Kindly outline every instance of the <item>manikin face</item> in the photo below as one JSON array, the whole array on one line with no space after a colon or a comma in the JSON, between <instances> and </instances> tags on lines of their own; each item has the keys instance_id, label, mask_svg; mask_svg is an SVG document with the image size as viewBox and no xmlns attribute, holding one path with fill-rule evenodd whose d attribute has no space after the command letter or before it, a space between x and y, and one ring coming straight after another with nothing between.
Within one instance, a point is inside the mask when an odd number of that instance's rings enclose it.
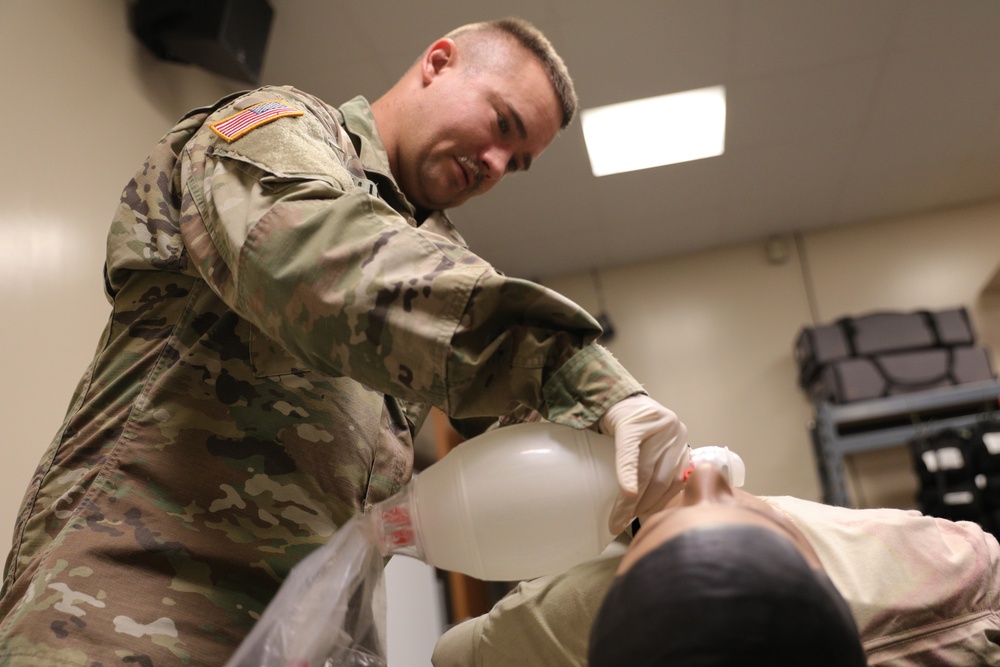
<instances>
[{"instance_id":1,"label":"manikin face","mask_svg":"<svg viewBox=\"0 0 1000 667\"><path fill-rule=\"evenodd\" d=\"M617 573L623 574L640 558L672 538L688 530L721 525L755 525L771 530L791 541L813 569L823 570L819 558L803 534L785 517L758 498L730 486L723 474L714 466L708 463L695 465L685 482L683 490L672 498L665 507L645 521L623 557Z\"/></svg>"},{"instance_id":2,"label":"manikin face","mask_svg":"<svg viewBox=\"0 0 1000 667\"><path fill-rule=\"evenodd\" d=\"M803 535L788 520L759 499L731 488L715 465L704 463L696 465L679 492L666 507L644 522L621 561L592 626L588 648L589 664L595 667L626 665L726 666L735 665L862 667L867 664L855 621L846 602L822 570L818 557Z\"/></svg>"},{"instance_id":3,"label":"manikin face","mask_svg":"<svg viewBox=\"0 0 1000 667\"><path fill-rule=\"evenodd\" d=\"M408 114L406 130L400 133L394 173L403 191L414 204L423 209L443 209L455 207L495 186L507 173L526 170L558 133L561 122L561 108L551 82L538 60L520 46L511 44L503 48L503 67L469 67L461 47L447 38L433 44L420 63L424 86L412 101L412 113Z\"/></svg>"}]
</instances>

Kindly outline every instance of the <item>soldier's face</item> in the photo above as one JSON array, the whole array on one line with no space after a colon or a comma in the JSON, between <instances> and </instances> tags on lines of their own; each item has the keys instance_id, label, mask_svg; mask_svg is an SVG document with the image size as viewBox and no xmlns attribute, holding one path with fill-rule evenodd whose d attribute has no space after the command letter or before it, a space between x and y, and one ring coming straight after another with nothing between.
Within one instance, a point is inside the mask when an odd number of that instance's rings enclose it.
<instances>
[{"instance_id":1,"label":"soldier's face","mask_svg":"<svg viewBox=\"0 0 1000 667\"><path fill-rule=\"evenodd\" d=\"M504 68L467 68L460 58L451 57L433 72L421 95L414 120L405 137L401 137L396 177L405 194L417 206L428 209L452 208L494 187L507 173L526 170L551 142L560 129L561 108L550 80L539 63L528 52L512 48Z\"/></svg>"}]
</instances>

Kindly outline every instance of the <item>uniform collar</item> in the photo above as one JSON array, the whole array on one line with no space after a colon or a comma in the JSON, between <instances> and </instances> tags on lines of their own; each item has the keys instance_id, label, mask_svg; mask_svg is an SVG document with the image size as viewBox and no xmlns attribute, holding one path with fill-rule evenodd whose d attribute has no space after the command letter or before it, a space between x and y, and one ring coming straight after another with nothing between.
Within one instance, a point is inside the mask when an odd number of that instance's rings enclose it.
<instances>
[{"instance_id":1,"label":"uniform collar","mask_svg":"<svg viewBox=\"0 0 1000 667\"><path fill-rule=\"evenodd\" d=\"M363 96L357 96L339 107L340 122L349 135L361 161L363 167L369 178L377 184L380 198L411 220L415 219L416 210L400 189L391 171L387 152L381 139L376 126L373 112L369 103Z\"/></svg>"},{"instance_id":2,"label":"uniform collar","mask_svg":"<svg viewBox=\"0 0 1000 667\"><path fill-rule=\"evenodd\" d=\"M358 151L358 155L365 170L377 183L382 197L397 210L401 207L405 209L407 217L416 224L414 217L416 210L401 191L391 172L388 156L377 129L370 104L362 95L350 100L339 107L340 123L346 129ZM433 211L419 226L426 231L433 232L463 247L468 245L456 229L445 211Z\"/></svg>"},{"instance_id":3,"label":"uniform collar","mask_svg":"<svg viewBox=\"0 0 1000 667\"><path fill-rule=\"evenodd\" d=\"M377 173L391 180L395 186L395 181L391 173L388 156L375 124L373 112L369 103L364 97L358 96L345 103L339 108L341 124L349 133L354 141L356 147L360 146L358 152L363 165L366 171Z\"/></svg>"}]
</instances>

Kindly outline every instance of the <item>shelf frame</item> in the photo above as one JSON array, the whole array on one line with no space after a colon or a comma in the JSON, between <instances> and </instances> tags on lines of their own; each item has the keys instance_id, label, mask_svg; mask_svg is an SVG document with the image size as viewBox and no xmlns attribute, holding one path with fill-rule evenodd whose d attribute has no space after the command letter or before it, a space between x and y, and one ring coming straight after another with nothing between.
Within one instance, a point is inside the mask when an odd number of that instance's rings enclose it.
<instances>
[{"instance_id":1,"label":"shelf frame","mask_svg":"<svg viewBox=\"0 0 1000 667\"><path fill-rule=\"evenodd\" d=\"M996 421L1000 415L1000 380L988 380L840 405L824 402L817 403L815 420L809 426L825 504L851 507L844 476L844 460L848 456L906 445L917 438L927 437L948 429L959 429L974 426L984 421Z\"/></svg>"}]
</instances>

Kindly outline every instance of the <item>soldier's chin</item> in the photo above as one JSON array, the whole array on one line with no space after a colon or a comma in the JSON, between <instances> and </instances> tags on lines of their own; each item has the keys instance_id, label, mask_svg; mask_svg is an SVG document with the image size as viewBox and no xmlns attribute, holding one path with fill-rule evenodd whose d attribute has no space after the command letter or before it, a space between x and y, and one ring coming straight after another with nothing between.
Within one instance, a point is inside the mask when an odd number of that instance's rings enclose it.
<instances>
[{"instance_id":1,"label":"soldier's chin","mask_svg":"<svg viewBox=\"0 0 1000 667\"><path fill-rule=\"evenodd\" d=\"M457 207L469 200L475 193L469 190L456 190L453 187L446 192L438 193L429 193L431 196L426 197L427 203L422 207L431 210L442 210Z\"/></svg>"}]
</instances>

